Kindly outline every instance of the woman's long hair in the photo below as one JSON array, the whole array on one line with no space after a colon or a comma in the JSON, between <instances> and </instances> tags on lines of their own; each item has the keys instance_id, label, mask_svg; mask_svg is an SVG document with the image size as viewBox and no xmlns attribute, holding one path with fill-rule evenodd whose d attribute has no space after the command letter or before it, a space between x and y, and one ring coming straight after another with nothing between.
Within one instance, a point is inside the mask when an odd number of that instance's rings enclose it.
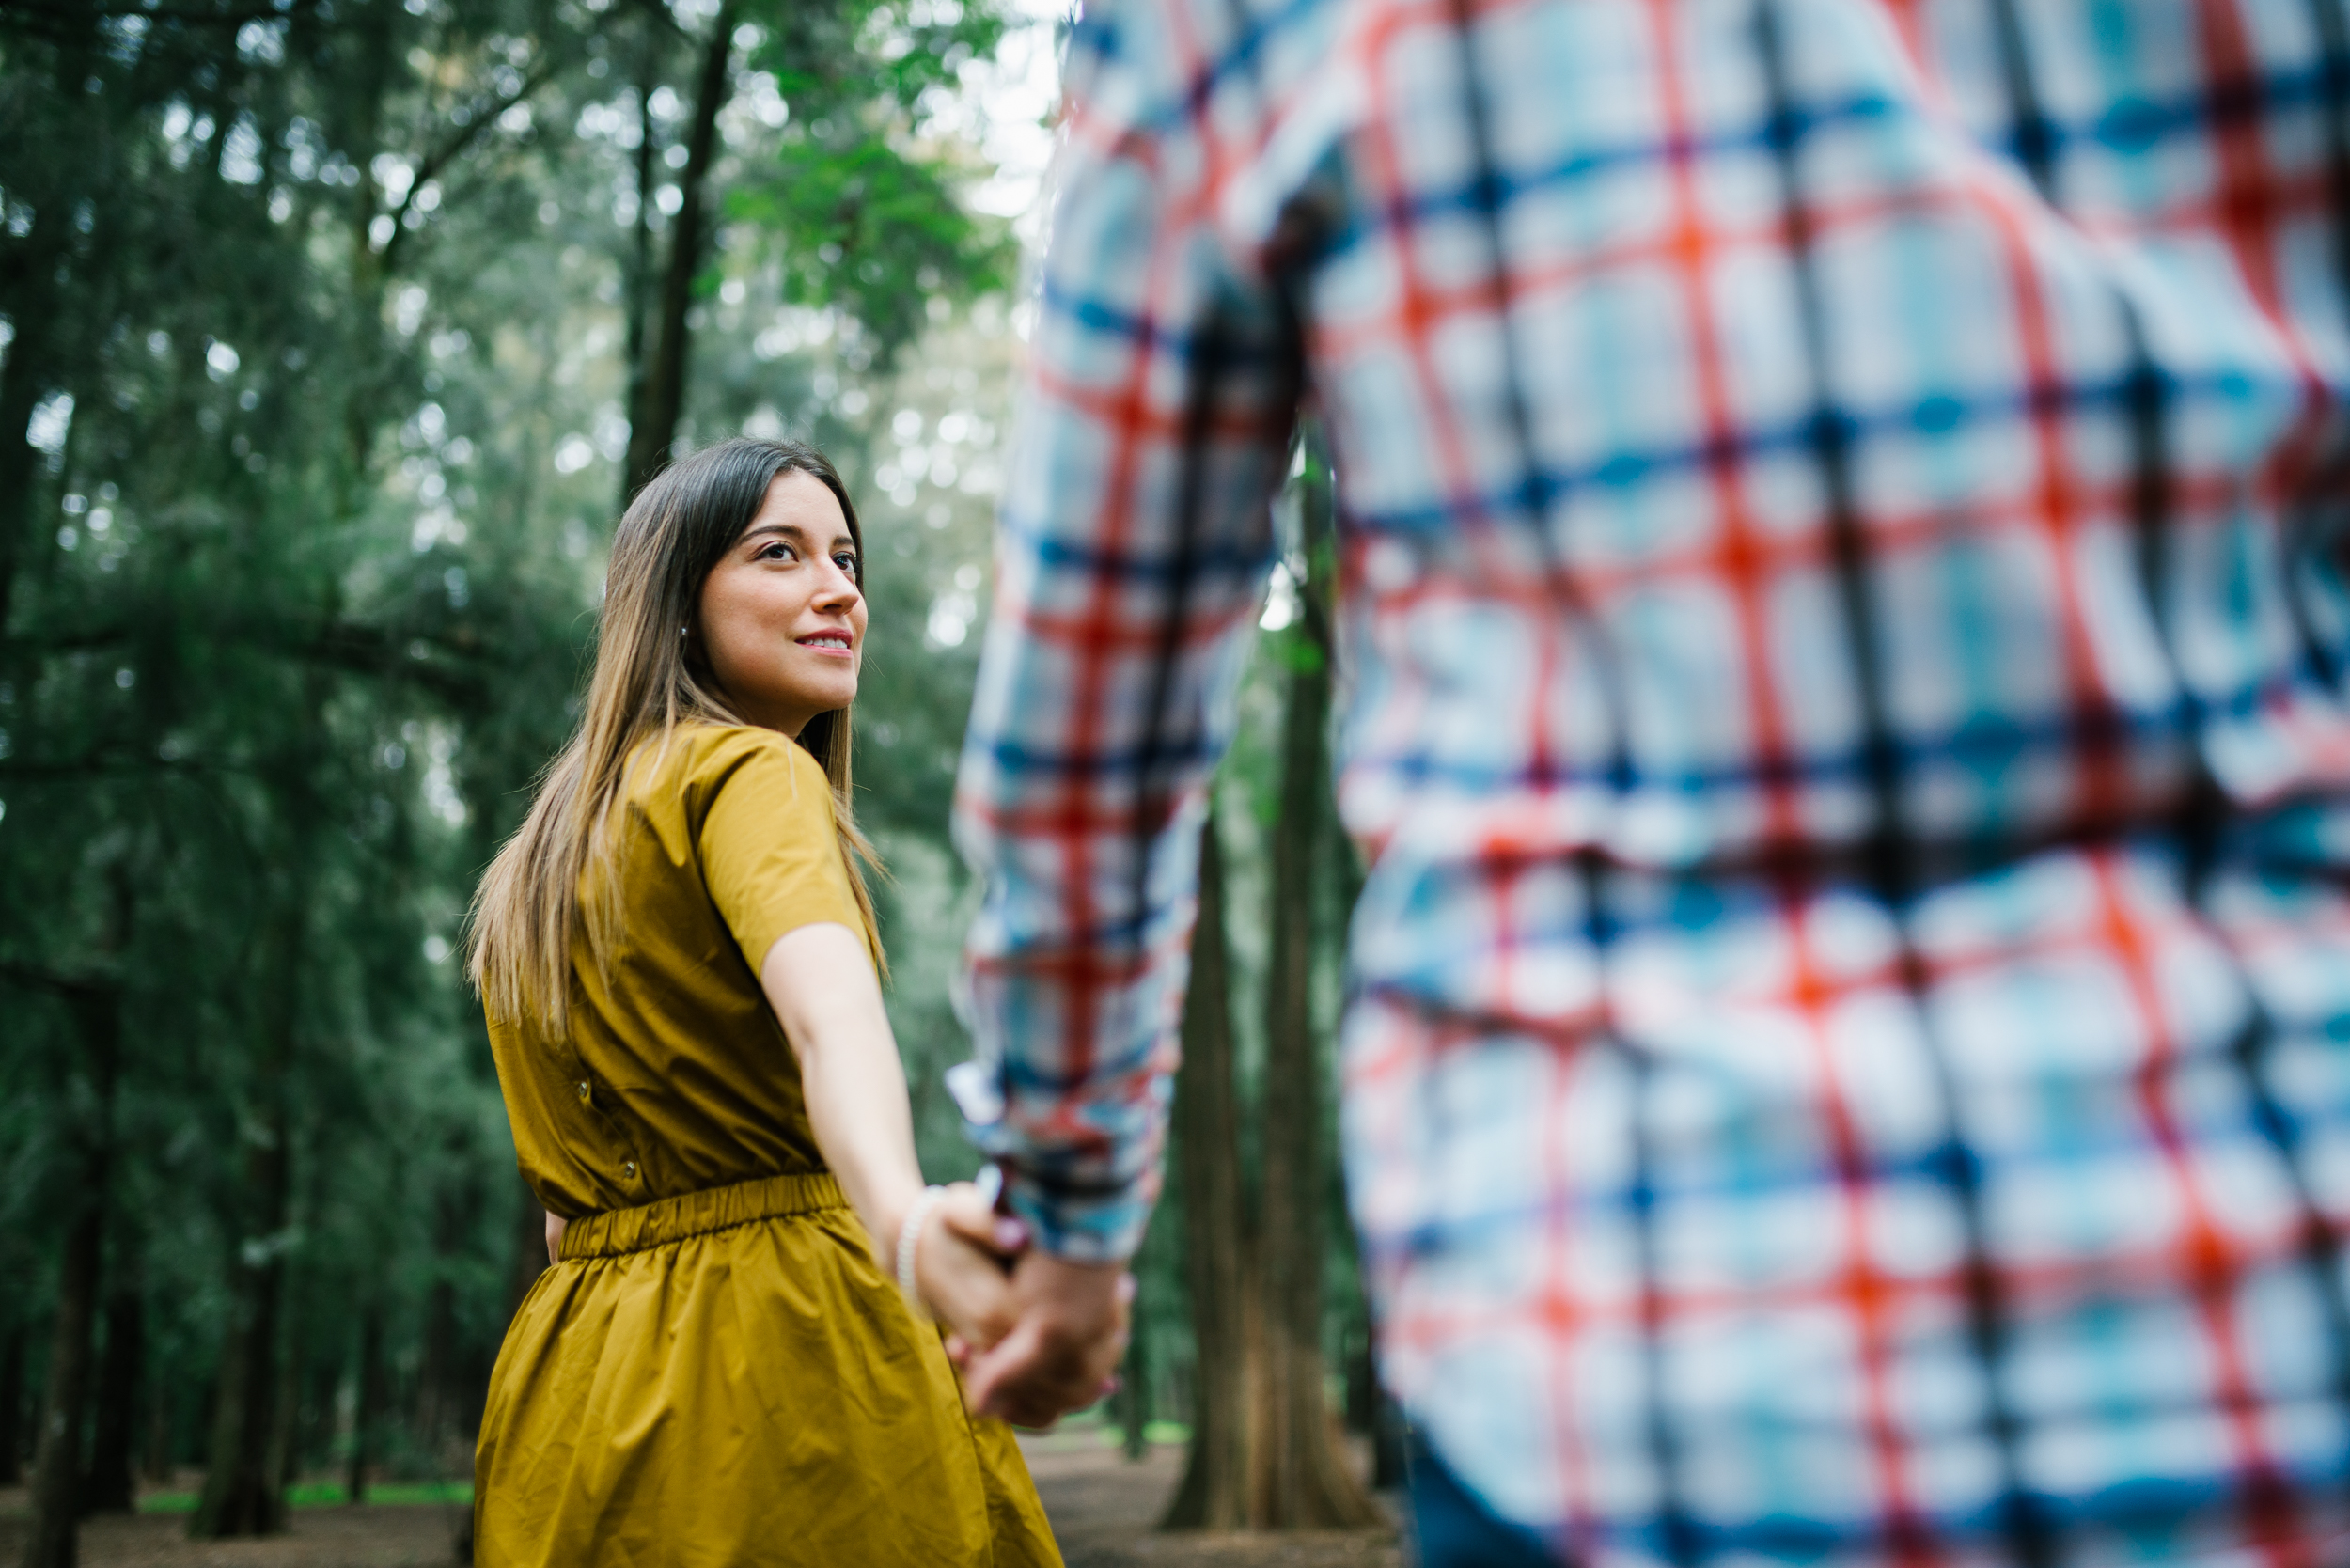
<instances>
[{"instance_id":1,"label":"woman's long hair","mask_svg":"<svg viewBox=\"0 0 2350 1568\"><path fill-rule=\"evenodd\" d=\"M583 926L597 964L605 964L620 921L618 878L607 878L584 908L578 893L584 869L604 847L633 755L647 741L663 744L681 722L745 723L718 687L683 629L696 625L703 583L762 506L770 485L779 474L795 469L821 480L838 499L863 563L862 534L855 509L835 467L814 447L796 441L744 439L722 443L671 465L647 484L625 512L612 545L587 707L572 738L543 775L526 819L488 868L470 914L470 976L491 1016L513 1021L530 1035L557 1040L568 1028L572 933ZM870 936L878 928L861 866L879 862L854 823L851 803L851 713L845 708L811 718L797 739L822 764L834 795L834 816L854 897Z\"/></svg>"}]
</instances>

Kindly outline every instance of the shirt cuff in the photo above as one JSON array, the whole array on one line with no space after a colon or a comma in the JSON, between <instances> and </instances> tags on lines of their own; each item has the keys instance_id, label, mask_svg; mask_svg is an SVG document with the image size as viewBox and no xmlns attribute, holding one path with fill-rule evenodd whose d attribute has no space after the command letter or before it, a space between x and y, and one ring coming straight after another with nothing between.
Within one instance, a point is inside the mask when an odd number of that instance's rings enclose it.
<instances>
[{"instance_id":1,"label":"shirt cuff","mask_svg":"<svg viewBox=\"0 0 2350 1568\"><path fill-rule=\"evenodd\" d=\"M962 1112L968 1137L992 1161L981 1184L1000 1207L1022 1220L1029 1229L1032 1244L1047 1254L1073 1262L1104 1264L1122 1263L1139 1250L1157 1193L1156 1158L1147 1159L1139 1174L1123 1181L1055 1168L1059 1162L1022 1150L1005 1118L1002 1095L988 1070L979 1061L965 1061L947 1070L946 1084Z\"/></svg>"},{"instance_id":2,"label":"shirt cuff","mask_svg":"<svg viewBox=\"0 0 2350 1568\"><path fill-rule=\"evenodd\" d=\"M1127 1262L1139 1249L1152 1210L1149 1193L1129 1189L1103 1195L1072 1193L1007 1165L1003 1181L1004 1204L1030 1228L1034 1247L1066 1262L1093 1264L1112 1264Z\"/></svg>"}]
</instances>

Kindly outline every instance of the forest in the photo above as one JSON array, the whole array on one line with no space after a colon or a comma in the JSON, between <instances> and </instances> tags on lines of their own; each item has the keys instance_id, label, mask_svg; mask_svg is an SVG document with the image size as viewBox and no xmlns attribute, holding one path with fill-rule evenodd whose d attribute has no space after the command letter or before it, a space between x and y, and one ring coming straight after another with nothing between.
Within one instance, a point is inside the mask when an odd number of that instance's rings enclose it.
<instances>
[{"instance_id":1,"label":"forest","mask_svg":"<svg viewBox=\"0 0 2350 1568\"><path fill-rule=\"evenodd\" d=\"M923 1161L932 1181L973 1169L940 1074L970 1050L948 998L974 892L948 838L949 794L988 599L990 536L1045 207L1057 53L1069 17L1010 0L9 0L0 18L0 1487L24 1486L28 1568L71 1563L79 1520L133 1507L180 1509L198 1538L271 1533L294 1505L469 1485L474 1425L504 1325L545 1262L540 1212L517 1176L491 1058L460 954L472 886L574 719L611 528L630 493L674 453L744 431L811 438L838 462L866 514L873 641L859 701L858 809L891 872L878 893ZM1331 1052L1355 863L1330 811L1332 478L1309 429L1276 511L1284 543L1209 839L1167 1192L1137 1265L1136 1335L1110 1417L1137 1450L1153 1435L1190 1445L1169 1525L1280 1529L1371 1517L1339 1430L1385 1428L1333 1150Z\"/></svg>"}]
</instances>

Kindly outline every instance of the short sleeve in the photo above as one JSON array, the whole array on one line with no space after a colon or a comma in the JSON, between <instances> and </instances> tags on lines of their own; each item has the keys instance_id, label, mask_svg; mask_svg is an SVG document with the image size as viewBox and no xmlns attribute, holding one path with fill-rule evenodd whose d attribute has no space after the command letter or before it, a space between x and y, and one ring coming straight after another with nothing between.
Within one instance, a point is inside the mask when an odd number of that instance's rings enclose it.
<instances>
[{"instance_id":1,"label":"short sleeve","mask_svg":"<svg viewBox=\"0 0 2350 1568\"><path fill-rule=\"evenodd\" d=\"M728 767L707 806L697 837L706 887L754 975L776 939L803 926L835 921L864 937L867 925L854 897L835 829L830 789L819 763L794 743L781 739L746 749Z\"/></svg>"}]
</instances>

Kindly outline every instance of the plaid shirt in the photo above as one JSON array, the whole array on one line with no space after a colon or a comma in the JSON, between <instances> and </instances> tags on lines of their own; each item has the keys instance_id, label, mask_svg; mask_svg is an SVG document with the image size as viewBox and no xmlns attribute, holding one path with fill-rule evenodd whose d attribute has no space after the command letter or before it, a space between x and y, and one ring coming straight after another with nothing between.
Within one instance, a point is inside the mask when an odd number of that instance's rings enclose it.
<instances>
[{"instance_id":1,"label":"plaid shirt","mask_svg":"<svg viewBox=\"0 0 2350 1568\"><path fill-rule=\"evenodd\" d=\"M1326 415L1341 482L1344 820L1372 863L1354 925L1342 1123L1389 1379L1448 1462L1500 1511L1588 1563L2309 1564L2350 1562L2350 1305L2338 1242L2350 1209L2349 600L2338 572L2350 443L2350 17L2326 0L1107 0L1074 38L1062 172L958 822L988 892L971 942L977 1133L1053 1250L1099 1259L1132 1249L1153 1194L1193 897L1196 833L1270 554L1266 504L1304 387Z\"/></svg>"}]
</instances>

